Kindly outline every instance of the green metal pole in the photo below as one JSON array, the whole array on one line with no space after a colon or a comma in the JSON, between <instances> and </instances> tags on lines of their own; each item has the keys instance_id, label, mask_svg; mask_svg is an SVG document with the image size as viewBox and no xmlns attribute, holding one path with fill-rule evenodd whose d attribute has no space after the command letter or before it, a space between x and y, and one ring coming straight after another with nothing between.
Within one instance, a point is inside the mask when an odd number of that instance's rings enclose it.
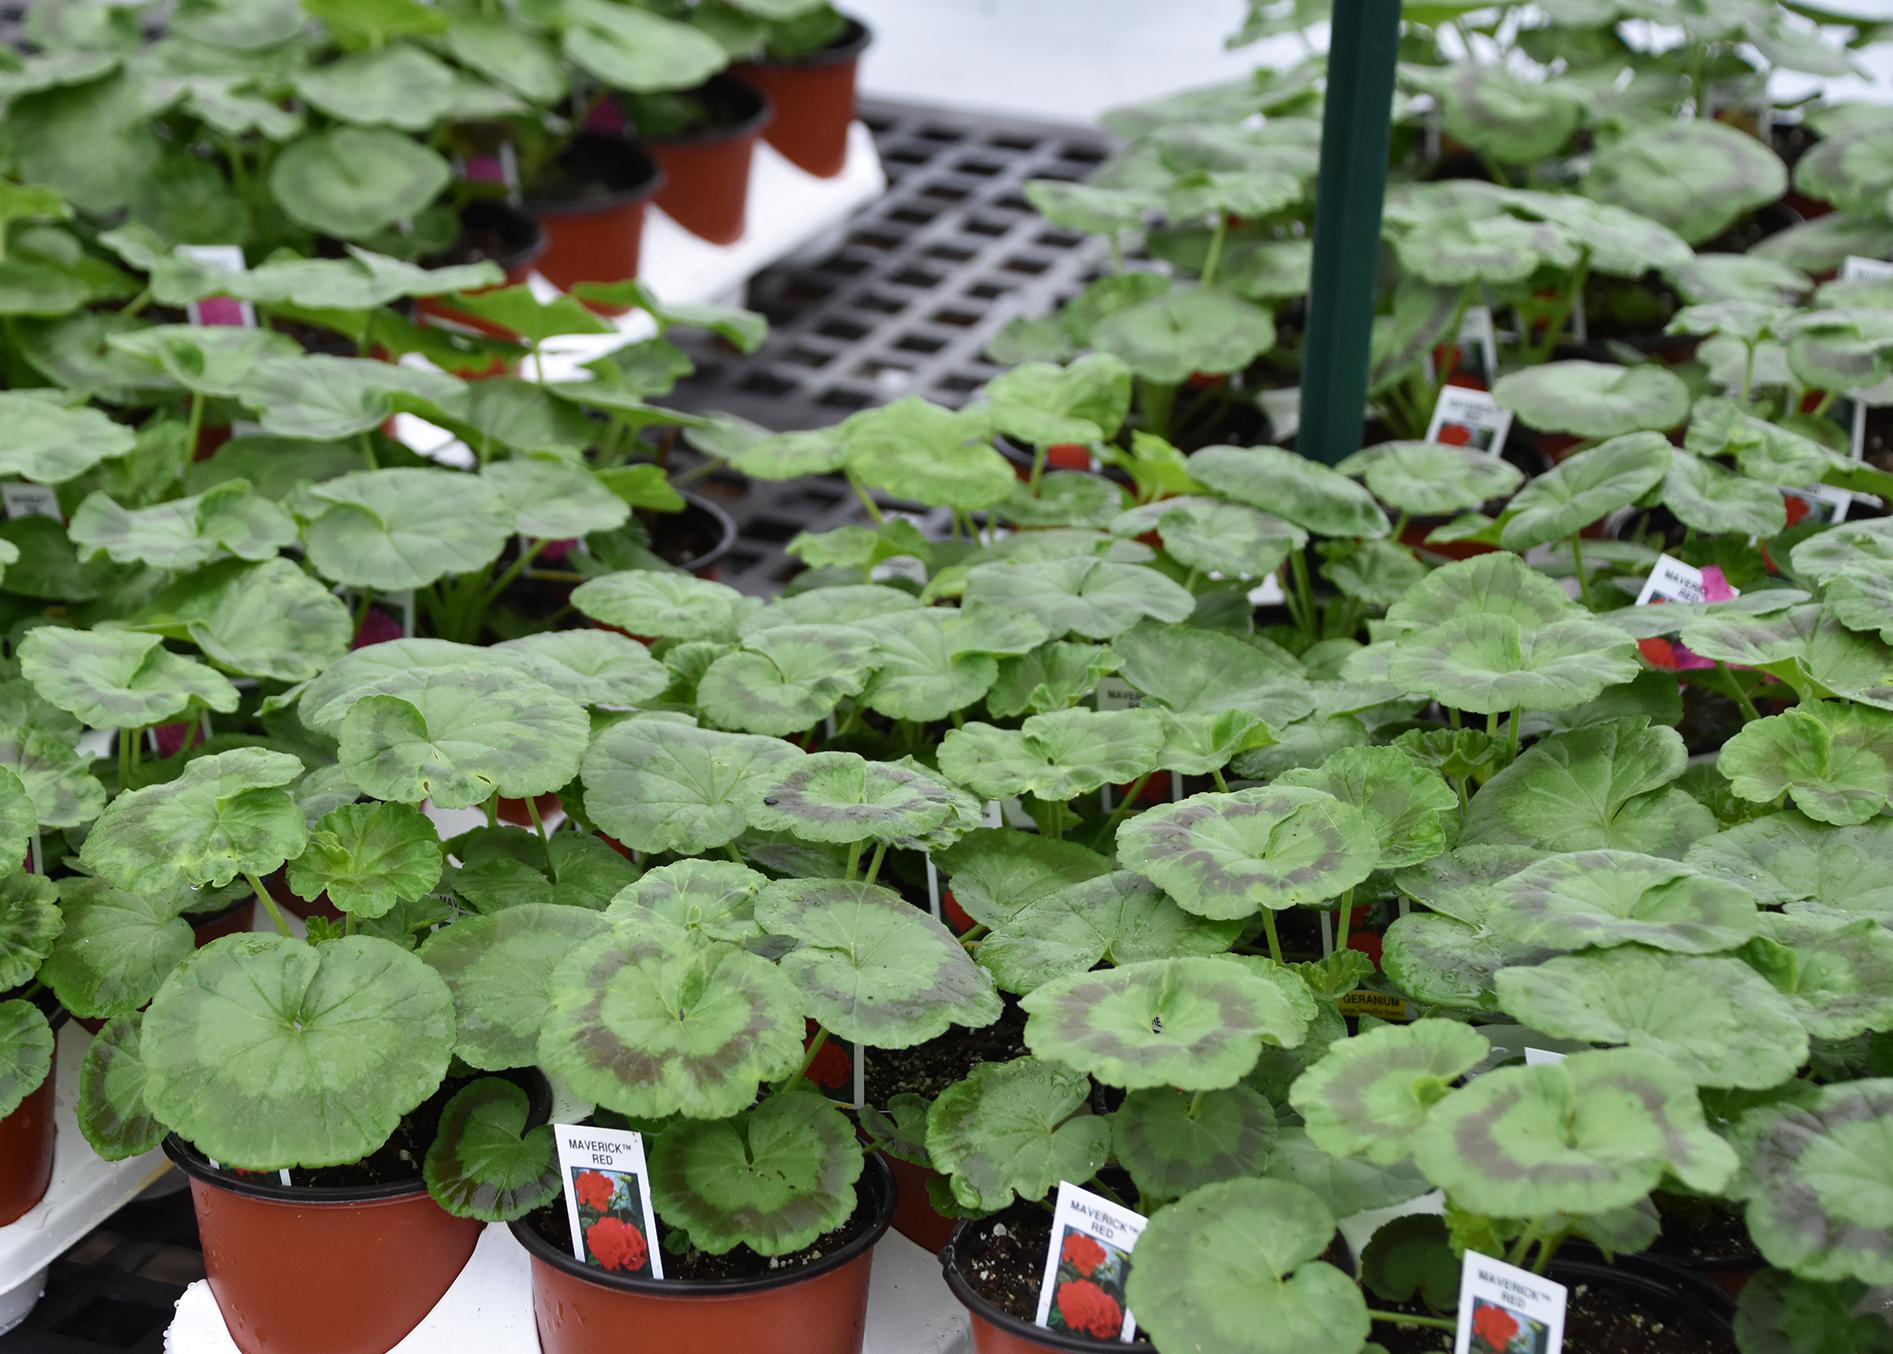
<instances>
[{"instance_id":1,"label":"green metal pole","mask_svg":"<svg viewBox=\"0 0 1893 1354\"><path fill-rule=\"evenodd\" d=\"M1388 164L1395 66L1400 24L1401 0L1336 0L1332 27L1316 217L1314 257L1304 357L1298 449L1311 458L1331 465L1360 448L1369 373L1371 331L1376 301L1380 229Z\"/></svg>"}]
</instances>

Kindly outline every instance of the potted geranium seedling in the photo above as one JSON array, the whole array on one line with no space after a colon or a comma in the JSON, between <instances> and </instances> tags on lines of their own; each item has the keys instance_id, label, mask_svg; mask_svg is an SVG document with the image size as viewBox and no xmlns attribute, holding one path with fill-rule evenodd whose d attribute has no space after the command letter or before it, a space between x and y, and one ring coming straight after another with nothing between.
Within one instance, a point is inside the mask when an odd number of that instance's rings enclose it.
<instances>
[{"instance_id":1,"label":"potted geranium seedling","mask_svg":"<svg viewBox=\"0 0 1893 1354\"><path fill-rule=\"evenodd\" d=\"M626 120L656 159L665 177L655 199L658 206L676 222L711 244L730 245L741 239L746 232L749 187L754 148L773 119L774 110L767 95L750 82L724 73L691 90L613 96Z\"/></svg>"},{"instance_id":2,"label":"potted geranium seedling","mask_svg":"<svg viewBox=\"0 0 1893 1354\"><path fill-rule=\"evenodd\" d=\"M0 908L9 919L0 953L0 1038L5 1074L0 1077L0 1225L13 1222L39 1203L51 1181L54 1146L53 1100L55 1036L67 1013L54 994L44 969L65 925L57 890L47 878L21 869L38 828L33 801L17 775L0 771L0 850L12 868L0 882Z\"/></svg>"},{"instance_id":3,"label":"potted geranium seedling","mask_svg":"<svg viewBox=\"0 0 1893 1354\"><path fill-rule=\"evenodd\" d=\"M823 0L734 0L730 7L750 21L732 23L720 37L745 57L733 72L763 91L777 111L766 133L768 143L799 168L821 177L833 177L845 170L855 105L858 61L872 38L865 24L835 10Z\"/></svg>"}]
</instances>

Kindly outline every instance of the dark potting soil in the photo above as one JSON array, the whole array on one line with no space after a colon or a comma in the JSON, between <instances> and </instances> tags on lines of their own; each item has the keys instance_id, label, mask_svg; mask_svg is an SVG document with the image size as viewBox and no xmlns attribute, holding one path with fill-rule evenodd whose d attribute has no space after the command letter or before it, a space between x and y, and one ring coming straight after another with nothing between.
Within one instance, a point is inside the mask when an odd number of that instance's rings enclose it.
<instances>
[{"instance_id":1,"label":"dark potting soil","mask_svg":"<svg viewBox=\"0 0 1893 1354\"><path fill-rule=\"evenodd\" d=\"M668 563L680 567L701 558L722 544L723 536L720 523L714 517L687 507L682 513L657 515L646 527L652 552Z\"/></svg>"},{"instance_id":2,"label":"dark potting soil","mask_svg":"<svg viewBox=\"0 0 1893 1354\"><path fill-rule=\"evenodd\" d=\"M873 1223L873 1210L864 1197L846 1224L824 1235L809 1246L782 1256L763 1256L741 1244L725 1254L712 1254L692 1248L673 1250L670 1237L660 1222L660 1250L666 1279L704 1282L754 1279L813 1264L850 1243ZM562 1253L572 1254L573 1240L565 1205L561 1201L528 1214L527 1225Z\"/></svg>"},{"instance_id":3,"label":"dark potting soil","mask_svg":"<svg viewBox=\"0 0 1893 1354\"><path fill-rule=\"evenodd\" d=\"M1027 1213L1014 1212L970 1227L963 1243L964 1271L973 1289L990 1304L1028 1324L1035 1322L1047 1254L1051 1241L1051 1216L1038 1210ZM1149 1339L1140 1331L1132 1344L1149 1347Z\"/></svg>"},{"instance_id":4,"label":"dark potting soil","mask_svg":"<svg viewBox=\"0 0 1893 1354\"><path fill-rule=\"evenodd\" d=\"M904 1050L873 1051L868 1055L864 1078L864 1091L868 1104L884 1108L895 1095L912 1092L930 1101L983 1063L1011 1061L1023 1054L1024 1013L1010 1000L996 1023L978 1030L955 1028L944 1035Z\"/></svg>"},{"instance_id":5,"label":"dark potting soil","mask_svg":"<svg viewBox=\"0 0 1893 1354\"><path fill-rule=\"evenodd\" d=\"M1620 1286L1601 1287L1581 1282L1571 1287L1564 1334L1564 1350L1579 1354L1735 1354L1728 1341L1707 1333L1675 1310L1675 1304ZM1370 1338L1393 1354L1444 1354L1452 1348L1452 1333L1428 1328L1402 1327L1376 1322ZM1383 1309L1415 1314L1437 1315L1411 1305L1375 1303Z\"/></svg>"},{"instance_id":6,"label":"dark potting soil","mask_svg":"<svg viewBox=\"0 0 1893 1354\"><path fill-rule=\"evenodd\" d=\"M1759 1268L1762 1262L1742 1218L1736 1213L1710 1202L1683 1198L1659 1197L1658 1207L1662 1220L1659 1239L1652 1248L1652 1254L1687 1267L1698 1267L1707 1264L1725 1265L1750 1260Z\"/></svg>"},{"instance_id":7,"label":"dark potting soil","mask_svg":"<svg viewBox=\"0 0 1893 1354\"><path fill-rule=\"evenodd\" d=\"M489 221L463 221L458 238L449 249L427 257L423 262L429 268L457 266L489 261L501 261L520 251L522 243L515 232L508 232L497 219Z\"/></svg>"}]
</instances>

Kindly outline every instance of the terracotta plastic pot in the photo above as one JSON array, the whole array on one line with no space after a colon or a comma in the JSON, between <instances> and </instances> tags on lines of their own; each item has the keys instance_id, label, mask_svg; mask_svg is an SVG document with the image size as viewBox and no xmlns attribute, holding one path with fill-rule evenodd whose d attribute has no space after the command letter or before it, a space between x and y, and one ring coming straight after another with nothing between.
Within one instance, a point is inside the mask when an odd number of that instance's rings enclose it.
<instances>
[{"instance_id":1,"label":"terracotta plastic pot","mask_svg":"<svg viewBox=\"0 0 1893 1354\"><path fill-rule=\"evenodd\" d=\"M898 1187L898 1200L893 1221L894 1229L913 1242L937 1254L944 1248L957 1222L939 1213L932 1204L928 1182L939 1176L936 1171L887 1155L885 1159Z\"/></svg>"},{"instance_id":2,"label":"terracotta plastic pot","mask_svg":"<svg viewBox=\"0 0 1893 1354\"><path fill-rule=\"evenodd\" d=\"M969 1229L977 1224L970 1220L958 1223L940 1256L945 1279L955 1298L968 1310L974 1354L1042 1354L1046 1351L1085 1354L1121 1354L1126 1345L1118 1341L1107 1341L1043 1328L1005 1312L985 1299L973 1287L967 1272L971 1248L978 1242Z\"/></svg>"},{"instance_id":3,"label":"terracotta plastic pot","mask_svg":"<svg viewBox=\"0 0 1893 1354\"><path fill-rule=\"evenodd\" d=\"M620 1354L631 1348L685 1354L859 1354L864 1336L872 1249L892 1222L896 1186L885 1163L870 1155L859 1188L871 1212L870 1224L858 1235L812 1265L758 1278L728 1281L659 1280L611 1273L587 1265L545 1239L526 1219L510 1224L514 1235L530 1254L535 1318L541 1354Z\"/></svg>"},{"instance_id":4,"label":"terracotta plastic pot","mask_svg":"<svg viewBox=\"0 0 1893 1354\"><path fill-rule=\"evenodd\" d=\"M768 97L752 83L729 75L719 75L685 97L699 101L709 112L712 126L676 137L646 137L645 143L661 168L665 179L655 198L656 204L682 227L701 238L718 245L734 244L745 235L751 170L755 145L774 114Z\"/></svg>"},{"instance_id":5,"label":"terracotta plastic pot","mask_svg":"<svg viewBox=\"0 0 1893 1354\"><path fill-rule=\"evenodd\" d=\"M646 206L662 185L663 176L655 161L635 142L626 137L584 131L575 137L560 162L560 176L565 182L590 187L592 192L562 191L534 197L528 204L546 234L546 247L538 262L539 271L558 288L569 291L580 282L620 282L637 276Z\"/></svg>"},{"instance_id":6,"label":"terracotta plastic pot","mask_svg":"<svg viewBox=\"0 0 1893 1354\"><path fill-rule=\"evenodd\" d=\"M10 1224L32 1210L43 1198L49 1186L53 1167L55 1133L54 1104L57 1050L45 1081L0 1122L0 1225ZM56 1010L49 1018L56 1034L65 1019L64 1010Z\"/></svg>"},{"instance_id":7,"label":"terracotta plastic pot","mask_svg":"<svg viewBox=\"0 0 1893 1354\"><path fill-rule=\"evenodd\" d=\"M506 276L500 286L516 286L527 282L535 264L547 250L548 238L539 221L528 213L503 201L485 200L469 203L460 213L462 239L484 242L487 258L501 268ZM440 297L420 297L415 302L421 313L491 336L510 339L516 337L511 331L477 316L456 309Z\"/></svg>"},{"instance_id":8,"label":"terracotta plastic pot","mask_svg":"<svg viewBox=\"0 0 1893 1354\"><path fill-rule=\"evenodd\" d=\"M768 143L798 167L819 177L836 177L846 167L850 127L856 110L856 79L860 56L872 39L868 27L852 19L842 37L823 51L792 60L750 62L736 66L731 73L759 87L775 106L775 117L765 134Z\"/></svg>"},{"instance_id":9,"label":"terracotta plastic pot","mask_svg":"<svg viewBox=\"0 0 1893 1354\"><path fill-rule=\"evenodd\" d=\"M209 1284L230 1334L242 1354L385 1354L427 1316L470 1259L484 1223L450 1216L435 1203L419 1180L378 1185L334 1188L282 1185L275 1175L240 1176L212 1166L203 1155L174 1135L165 1138L164 1151L189 1179ZM534 1098L529 1123L543 1123L550 1112L550 1089L536 1074L524 1081Z\"/></svg>"},{"instance_id":10,"label":"terracotta plastic pot","mask_svg":"<svg viewBox=\"0 0 1893 1354\"><path fill-rule=\"evenodd\" d=\"M238 899L219 911L186 918L192 924L195 948L202 948L215 940L250 929L256 904L253 897L247 896Z\"/></svg>"}]
</instances>

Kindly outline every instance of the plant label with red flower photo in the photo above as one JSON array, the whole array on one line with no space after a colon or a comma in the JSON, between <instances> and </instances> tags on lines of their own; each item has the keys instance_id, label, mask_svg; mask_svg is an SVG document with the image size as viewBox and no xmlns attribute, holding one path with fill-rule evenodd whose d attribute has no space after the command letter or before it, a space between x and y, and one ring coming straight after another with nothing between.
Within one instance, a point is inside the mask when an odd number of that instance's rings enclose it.
<instances>
[{"instance_id":1,"label":"plant label with red flower photo","mask_svg":"<svg viewBox=\"0 0 1893 1354\"><path fill-rule=\"evenodd\" d=\"M587 1265L629 1276L664 1277L650 1192L644 1144L640 1132L561 1123L554 1128L574 1256Z\"/></svg>"},{"instance_id":2,"label":"plant label with red flower photo","mask_svg":"<svg viewBox=\"0 0 1893 1354\"><path fill-rule=\"evenodd\" d=\"M1464 1257L1454 1354L1561 1354L1568 1292L1565 1286L1525 1270L1469 1250Z\"/></svg>"},{"instance_id":3,"label":"plant label with red flower photo","mask_svg":"<svg viewBox=\"0 0 1893 1354\"><path fill-rule=\"evenodd\" d=\"M1636 599L1636 606L1654 606L1669 603L1697 604L1730 601L1741 594L1727 582L1719 565L1699 569L1665 553L1658 559ZM1638 641L1640 652L1652 666L1672 671L1711 668L1714 664L1685 648L1674 634L1643 638Z\"/></svg>"},{"instance_id":4,"label":"plant label with red flower photo","mask_svg":"<svg viewBox=\"0 0 1893 1354\"><path fill-rule=\"evenodd\" d=\"M258 326L255 310L251 303L227 297L206 297L186 305L187 318L192 325L252 328ZM235 244L213 245L179 245L174 253L191 260L210 270L241 274L246 266L242 247Z\"/></svg>"},{"instance_id":5,"label":"plant label with red flower photo","mask_svg":"<svg viewBox=\"0 0 1893 1354\"><path fill-rule=\"evenodd\" d=\"M1438 347L1428 356L1435 379L1443 384L1481 390L1488 390L1498 371L1496 328L1491 307L1481 305L1468 307L1463 316L1454 347Z\"/></svg>"},{"instance_id":6,"label":"plant label with red flower photo","mask_svg":"<svg viewBox=\"0 0 1893 1354\"><path fill-rule=\"evenodd\" d=\"M1501 454L1513 420L1512 411L1501 408L1489 392L1464 387L1447 385L1442 389L1426 434L1426 440L1449 445L1466 446L1497 456Z\"/></svg>"},{"instance_id":7,"label":"plant label with red flower photo","mask_svg":"<svg viewBox=\"0 0 1893 1354\"><path fill-rule=\"evenodd\" d=\"M1061 1182L1057 1192L1051 1238L1036 1319L1038 1326L1101 1340L1132 1341L1136 1322L1125 1304L1125 1287L1130 1273L1131 1253L1147 1222L1142 1215L1069 1183Z\"/></svg>"}]
</instances>

